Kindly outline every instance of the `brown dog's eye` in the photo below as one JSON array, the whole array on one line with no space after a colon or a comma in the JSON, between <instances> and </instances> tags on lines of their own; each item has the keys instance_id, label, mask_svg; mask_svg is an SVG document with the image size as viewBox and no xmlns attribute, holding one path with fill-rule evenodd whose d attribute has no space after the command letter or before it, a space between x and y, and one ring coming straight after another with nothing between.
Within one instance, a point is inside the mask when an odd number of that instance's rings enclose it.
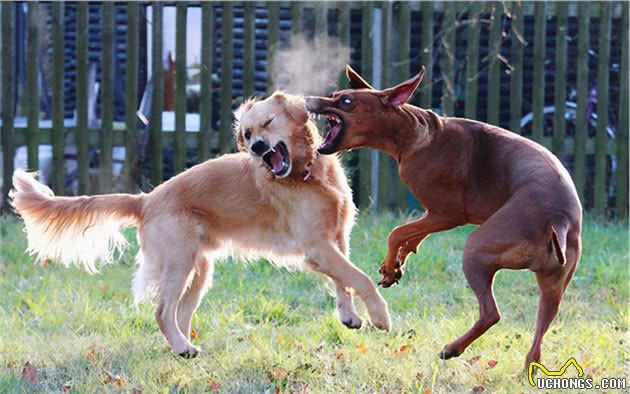
<instances>
[{"instance_id":1,"label":"brown dog's eye","mask_svg":"<svg viewBox=\"0 0 630 394\"><path fill-rule=\"evenodd\" d=\"M343 105L348 105L352 104L352 99L349 97L343 97L341 101Z\"/></svg>"},{"instance_id":2,"label":"brown dog's eye","mask_svg":"<svg viewBox=\"0 0 630 394\"><path fill-rule=\"evenodd\" d=\"M247 129L244 134L244 137L249 140L251 136L251 130L249 129Z\"/></svg>"}]
</instances>

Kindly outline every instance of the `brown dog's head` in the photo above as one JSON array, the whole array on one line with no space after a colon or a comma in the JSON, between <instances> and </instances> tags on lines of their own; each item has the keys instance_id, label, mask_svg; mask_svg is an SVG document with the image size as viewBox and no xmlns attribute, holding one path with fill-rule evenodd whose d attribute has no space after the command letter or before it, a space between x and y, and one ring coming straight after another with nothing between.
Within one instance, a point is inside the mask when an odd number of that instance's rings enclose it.
<instances>
[{"instance_id":1,"label":"brown dog's head","mask_svg":"<svg viewBox=\"0 0 630 394\"><path fill-rule=\"evenodd\" d=\"M309 119L302 97L289 95L281 92L276 92L265 100L251 99L242 104L235 112L235 120L234 131L239 151L246 152L262 162L276 178L286 178L296 171L302 171L306 164L311 162L315 154L316 145L319 141L319 136L314 125Z\"/></svg>"},{"instance_id":2,"label":"brown dog's head","mask_svg":"<svg viewBox=\"0 0 630 394\"><path fill-rule=\"evenodd\" d=\"M310 96L306 98L306 109L313 114L324 116L328 119L329 128L323 143L318 149L320 153L327 154L339 151L367 145L374 141L384 137L378 134L393 125L384 123L395 121L398 116L402 115L401 107L408 102L422 80L425 70L424 66L416 76L396 86L383 90L376 90L349 66L346 66L346 75L350 83L350 89L335 92L330 98Z\"/></svg>"}]
</instances>

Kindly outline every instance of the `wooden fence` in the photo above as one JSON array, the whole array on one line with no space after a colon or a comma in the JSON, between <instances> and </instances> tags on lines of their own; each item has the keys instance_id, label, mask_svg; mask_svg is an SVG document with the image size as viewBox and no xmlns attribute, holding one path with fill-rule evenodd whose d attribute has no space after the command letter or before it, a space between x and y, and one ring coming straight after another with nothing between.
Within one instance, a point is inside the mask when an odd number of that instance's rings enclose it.
<instances>
[{"instance_id":1,"label":"wooden fence","mask_svg":"<svg viewBox=\"0 0 630 394\"><path fill-rule=\"evenodd\" d=\"M27 146L29 169L38 168L38 146L45 144L52 145L52 189L61 195L66 191L64 150L68 134L73 135L77 152L79 194L90 193L89 158L90 148L100 149L98 180L100 193L112 190L112 147L125 146L126 189L138 189L138 149L139 63L146 53L141 53L139 38L149 4L152 23L147 27L152 43L152 104L147 157L150 161L150 183L155 186L164 180L164 147L174 149L174 172L185 170L188 150L194 149L197 162L233 150L231 127L233 106L243 98L233 95L233 40L236 34L243 35L242 95L254 94L256 11L264 8L267 22L266 41L267 58L286 40L281 34L281 15L289 15L291 34L310 29L309 35L334 35L361 55L352 61L366 79L383 88L406 79L423 64L428 65L425 81L413 103L440 110L442 114L464 116L503 126L544 144L569 165L580 195L584 200L591 193L595 212L626 218L628 205L628 3L548 3L496 2L478 3L335 2L329 3L282 2L160 3L127 3L126 45L125 118L122 127L113 127L115 3L101 3L102 49L100 94L102 127L88 128L88 3L76 2L76 53L64 53L64 3L54 2L49 4L1 2L2 49L0 54L3 173L3 202L11 186L16 146ZM403 210L414 205L399 179L393 159L362 149L348 159L359 205ZM200 130L186 130L186 16L190 7L201 7ZM38 72L39 13L50 12L51 74L51 127L41 129ZM175 132L162 131L162 112L164 96L163 59L164 22L176 24ZM17 7L26 8L26 127L14 127L16 82L14 70ZM76 59L76 125L65 127L63 69L66 56ZM589 75L596 81L596 108L613 109L596 111L596 123L585 115L593 105ZM176 21L163 21L163 7L176 6ZM237 34L233 24L235 12L243 13L244 29ZM621 37L612 57L610 48L613 30ZM213 68L215 47L221 47L220 66ZM528 40L526 21L533 21L532 40ZM570 22L578 24L576 37L569 36ZM219 98L218 114L213 114L213 93ZM218 87L212 80L212 70L220 70ZM221 27L215 26L216 14L221 13ZM567 53L567 46L576 47L576 53ZM353 39L357 28L361 30L359 40ZM553 51L549 52L549 39L554 39ZM567 98L568 90L573 90L575 99ZM525 92L524 83L530 83L531 91ZM531 107L523 100L531 95ZM212 117L219 117L218 128ZM566 120L572 111L574 119Z\"/></svg>"}]
</instances>

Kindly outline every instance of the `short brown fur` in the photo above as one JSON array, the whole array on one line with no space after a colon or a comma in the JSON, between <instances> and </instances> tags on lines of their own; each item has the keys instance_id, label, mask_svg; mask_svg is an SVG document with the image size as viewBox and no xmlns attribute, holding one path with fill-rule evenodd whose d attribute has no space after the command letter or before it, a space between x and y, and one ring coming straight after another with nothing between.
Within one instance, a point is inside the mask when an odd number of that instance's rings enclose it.
<instances>
[{"instance_id":1,"label":"short brown fur","mask_svg":"<svg viewBox=\"0 0 630 394\"><path fill-rule=\"evenodd\" d=\"M389 89L375 90L348 66L346 72L352 88L334 93L331 98L311 97L306 98L308 110L314 113L337 116L343 124L342 132L319 150L324 154L364 146L385 151L397 161L401 178L427 210L421 218L396 228L389 235L387 254L381 268L383 287L389 287L401 278L406 257L429 235L468 223L480 225L467 241L463 257L463 269L467 280L479 300L480 318L467 333L444 348L439 355L445 359L460 355L467 347L501 318L491 289L495 273L501 269L528 269L535 272L541 293L536 334L525 364L540 360L542 339L557 312L565 290L576 269L581 252L582 207L569 174L555 156L542 146L511 132L489 124L461 118L441 117L430 111L406 104L422 80L424 70L409 80Z\"/></svg>"}]
</instances>

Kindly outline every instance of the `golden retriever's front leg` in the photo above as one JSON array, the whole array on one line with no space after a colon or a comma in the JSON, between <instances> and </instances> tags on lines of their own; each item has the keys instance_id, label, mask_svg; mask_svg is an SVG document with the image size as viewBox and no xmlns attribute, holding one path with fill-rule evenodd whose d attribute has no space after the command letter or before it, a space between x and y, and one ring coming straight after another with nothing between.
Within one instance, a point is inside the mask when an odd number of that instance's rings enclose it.
<instances>
[{"instance_id":1,"label":"golden retriever's front leg","mask_svg":"<svg viewBox=\"0 0 630 394\"><path fill-rule=\"evenodd\" d=\"M214 265L212 261L208 261L206 258L202 257L197 261L190 286L186 292L182 296L177 309L177 317L178 325L182 333L190 340L191 321L195 311L199 305L202 298L211 284Z\"/></svg>"},{"instance_id":2,"label":"golden retriever's front leg","mask_svg":"<svg viewBox=\"0 0 630 394\"><path fill-rule=\"evenodd\" d=\"M369 277L348 260L339 250L336 245L326 243L314 247L307 252L307 264L315 271L330 277L336 284L339 292L340 287L344 293L348 289L354 289L365 304L371 321L378 328L389 331L391 327L391 323L387 305L374 284Z\"/></svg>"}]
</instances>

